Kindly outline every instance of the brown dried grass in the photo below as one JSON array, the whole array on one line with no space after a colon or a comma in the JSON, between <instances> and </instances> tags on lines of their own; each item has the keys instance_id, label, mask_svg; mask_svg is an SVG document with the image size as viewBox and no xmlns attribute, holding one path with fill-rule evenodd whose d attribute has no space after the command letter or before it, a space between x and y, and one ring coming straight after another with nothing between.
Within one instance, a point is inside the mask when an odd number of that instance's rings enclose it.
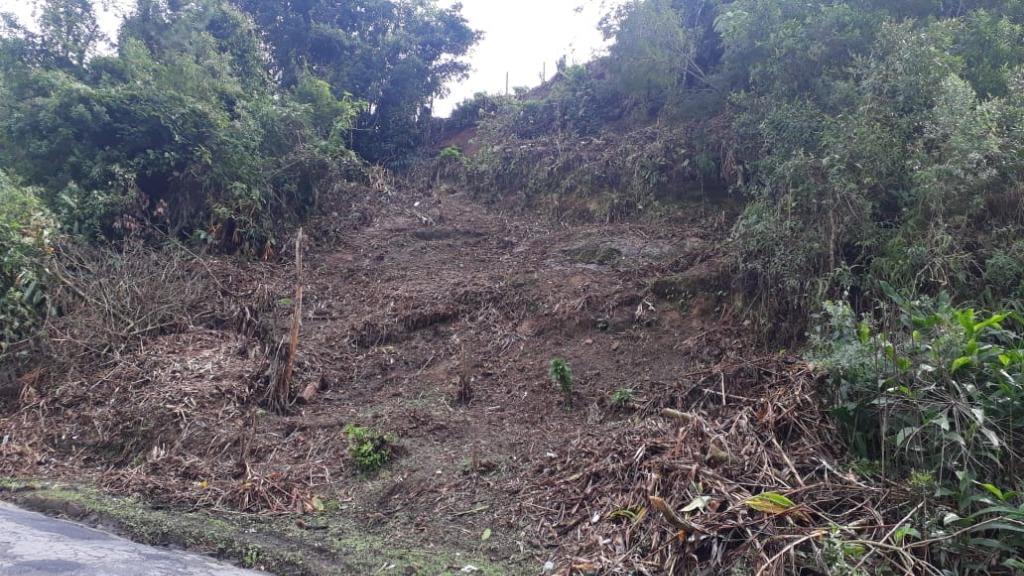
<instances>
[{"instance_id":1,"label":"brown dried grass","mask_svg":"<svg viewBox=\"0 0 1024 576\"><path fill-rule=\"evenodd\" d=\"M659 419L647 418L638 423L623 423L620 434L584 435L571 444L564 458L539 473L540 480L523 493L524 512L536 518L538 540L569 551L561 573L638 574L709 574L746 573L764 575L798 573L800 567L828 572L821 555L831 526L839 527L843 539L881 546L910 497L888 487L863 483L853 475L841 472L841 445L816 395L816 374L805 364L792 359L769 357L755 360L729 360L676 385L686 406L673 406ZM908 552L886 552L875 559L907 573L918 573L926 563ZM780 493L795 503L794 508L767 513L749 506L750 499L765 493ZM648 414L660 407L646 406Z\"/></svg>"}]
</instances>

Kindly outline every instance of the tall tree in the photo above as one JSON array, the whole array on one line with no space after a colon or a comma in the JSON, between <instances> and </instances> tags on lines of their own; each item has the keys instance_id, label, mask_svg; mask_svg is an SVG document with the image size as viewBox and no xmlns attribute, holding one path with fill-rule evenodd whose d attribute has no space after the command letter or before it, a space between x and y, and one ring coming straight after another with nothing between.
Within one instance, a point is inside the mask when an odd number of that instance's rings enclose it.
<instances>
[{"instance_id":1,"label":"tall tree","mask_svg":"<svg viewBox=\"0 0 1024 576\"><path fill-rule=\"evenodd\" d=\"M411 151L420 141L420 122L427 119L424 111L435 97L444 93L446 82L465 75L470 67L461 59L481 36L472 30L461 13L461 4L441 9L435 0L298 0L291 2L269 2L262 0L232 0L251 16L264 33L272 55L274 72L284 86L294 86L306 71L328 82L337 94L350 93L368 104L357 134L357 149L371 161L396 161Z\"/></svg>"},{"instance_id":2,"label":"tall tree","mask_svg":"<svg viewBox=\"0 0 1024 576\"><path fill-rule=\"evenodd\" d=\"M38 18L40 31L38 38L38 47L55 65L61 68L71 70L83 68L88 58L93 55L104 36L96 17L95 7L92 0L50 0L42 4L42 8Z\"/></svg>"},{"instance_id":3,"label":"tall tree","mask_svg":"<svg viewBox=\"0 0 1024 576\"><path fill-rule=\"evenodd\" d=\"M47 57L21 58L27 45L31 54L42 54L45 40L63 31L62 39L89 38L74 26L49 26L36 35L9 19L0 31L0 168L39 189L39 194L69 230L114 238L138 229L145 220L182 235L193 234L227 246L259 249L271 241L276 219L300 214L315 204L318 194L347 175L359 163L346 147L349 133L360 103L332 95L329 85L306 74L293 88L281 89L268 73L266 53L252 19L224 0L138 0L136 9L122 24L116 53L90 57L88 43L54 43L66 60ZM85 0L44 0L42 14L66 15L69 4L89 8ZM91 29L83 17L80 30Z\"/></svg>"}]
</instances>

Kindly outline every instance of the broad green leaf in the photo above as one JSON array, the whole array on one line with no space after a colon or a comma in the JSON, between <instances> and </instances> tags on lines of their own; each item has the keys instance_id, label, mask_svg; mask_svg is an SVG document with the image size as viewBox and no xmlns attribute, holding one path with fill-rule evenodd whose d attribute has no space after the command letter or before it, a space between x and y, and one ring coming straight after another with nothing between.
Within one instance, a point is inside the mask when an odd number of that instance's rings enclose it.
<instances>
[{"instance_id":1,"label":"broad green leaf","mask_svg":"<svg viewBox=\"0 0 1024 576\"><path fill-rule=\"evenodd\" d=\"M1007 552L1015 552L1014 548L996 540L985 538L971 538L968 543L972 546L980 546L999 550Z\"/></svg>"},{"instance_id":2,"label":"broad green leaf","mask_svg":"<svg viewBox=\"0 0 1024 576\"><path fill-rule=\"evenodd\" d=\"M983 531L998 531L1020 533L1024 533L1024 527L1008 523L1009 522L993 522L995 523L983 524L971 529L970 532Z\"/></svg>"},{"instance_id":3,"label":"broad green leaf","mask_svg":"<svg viewBox=\"0 0 1024 576\"><path fill-rule=\"evenodd\" d=\"M916 529L910 526L900 526L893 535L893 539L898 545L902 545L907 536L920 539L921 535L920 532Z\"/></svg>"},{"instance_id":4,"label":"broad green leaf","mask_svg":"<svg viewBox=\"0 0 1024 576\"><path fill-rule=\"evenodd\" d=\"M954 374L959 370L973 362L973 358L965 356L956 359L953 362L949 371Z\"/></svg>"},{"instance_id":5,"label":"broad green leaf","mask_svg":"<svg viewBox=\"0 0 1024 576\"><path fill-rule=\"evenodd\" d=\"M965 309L954 313L955 317L960 324L969 335L973 335L975 326L975 309Z\"/></svg>"},{"instance_id":6,"label":"broad green leaf","mask_svg":"<svg viewBox=\"0 0 1024 576\"><path fill-rule=\"evenodd\" d=\"M744 502L750 508L762 512L775 515L783 513L794 508L796 504L782 494L775 492L768 492L752 497Z\"/></svg>"},{"instance_id":7,"label":"broad green leaf","mask_svg":"<svg viewBox=\"0 0 1024 576\"><path fill-rule=\"evenodd\" d=\"M871 333L870 326L867 321L862 321L859 325L858 336L861 344L867 344L870 340Z\"/></svg>"},{"instance_id":8,"label":"broad green leaf","mask_svg":"<svg viewBox=\"0 0 1024 576\"><path fill-rule=\"evenodd\" d=\"M1024 573L1024 561L1018 558L1012 558L1003 562L1003 566L1016 570L1019 573Z\"/></svg>"},{"instance_id":9,"label":"broad green leaf","mask_svg":"<svg viewBox=\"0 0 1024 576\"><path fill-rule=\"evenodd\" d=\"M861 558L866 553L866 549L862 544L848 543L843 543L843 551L846 557L855 560Z\"/></svg>"},{"instance_id":10,"label":"broad green leaf","mask_svg":"<svg viewBox=\"0 0 1024 576\"><path fill-rule=\"evenodd\" d=\"M1005 497L1003 492L999 488L992 484L988 483L979 483L978 484L987 491L996 497L999 501L1005 501Z\"/></svg>"},{"instance_id":11,"label":"broad green leaf","mask_svg":"<svg viewBox=\"0 0 1024 576\"><path fill-rule=\"evenodd\" d=\"M1008 318L1008 314L997 314L984 321L975 325L974 327L975 333L991 327L1000 328L1002 322Z\"/></svg>"},{"instance_id":12,"label":"broad green leaf","mask_svg":"<svg viewBox=\"0 0 1024 576\"><path fill-rule=\"evenodd\" d=\"M965 348L966 355L974 355L978 353L979 349L979 343L975 338L971 338L968 342Z\"/></svg>"}]
</instances>

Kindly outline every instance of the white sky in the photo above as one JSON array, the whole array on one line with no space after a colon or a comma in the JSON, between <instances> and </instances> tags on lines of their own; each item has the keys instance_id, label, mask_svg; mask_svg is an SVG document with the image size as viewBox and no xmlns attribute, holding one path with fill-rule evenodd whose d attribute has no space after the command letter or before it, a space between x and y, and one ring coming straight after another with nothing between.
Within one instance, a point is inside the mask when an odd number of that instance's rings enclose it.
<instances>
[{"instance_id":1,"label":"white sky","mask_svg":"<svg viewBox=\"0 0 1024 576\"><path fill-rule=\"evenodd\" d=\"M569 63L583 63L591 59L595 52L603 49L603 38L596 26L607 9L623 0L462 0L464 14L472 27L483 32L486 36L472 51L469 59L473 69L469 78L450 87L451 95L435 103L435 115L447 115L454 105L480 91L504 93L508 72L510 88L537 85L545 68L549 79L556 71L556 61L567 54Z\"/></svg>"},{"instance_id":2,"label":"white sky","mask_svg":"<svg viewBox=\"0 0 1024 576\"><path fill-rule=\"evenodd\" d=\"M510 87L537 85L545 68L549 78L555 73L557 60L564 54L570 63L584 63L604 47L602 37L596 27L601 17L610 7L626 0L462 0L464 14L472 27L483 32L486 36L471 52L469 59L473 69L468 79L449 86L450 94L435 103L435 114L446 116L457 103L481 91L496 93L504 93L507 73ZM0 11L14 12L24 21L31 20L33 0L0 0ZM117 10L103 10L104 0L97 0L96 5L101 8L100 20L109 37L115 37L118 20ZM114 6L130 5L130 0L110 0ZM444 5L453 4L453 0L441 0Z\"/></svg>"},{"instance_id":3,"label":"white sky","mask_svg":"<svg viewBox=\"0 0 1024 576\"><path fill-rule=\"evenodd\" d=\"M99 19L108 35L112 38L116 35L116 31L119 20L119 16L115 14L115 10L105 7L106 3L116 6L126 4L126 0L97 0L95 4L99 12ZM32 23L34 8L37 0L0 0L0 12L11 12L18 16L23 23Z\"/></svg>"}]
</instances>

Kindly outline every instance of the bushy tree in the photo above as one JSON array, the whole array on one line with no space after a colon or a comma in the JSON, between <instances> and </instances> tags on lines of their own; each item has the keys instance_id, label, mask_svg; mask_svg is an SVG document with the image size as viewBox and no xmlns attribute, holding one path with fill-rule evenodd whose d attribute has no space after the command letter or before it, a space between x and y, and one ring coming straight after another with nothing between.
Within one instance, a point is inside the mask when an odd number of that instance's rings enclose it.
<instances>
[{"instance_id":1,"label":"bushy tree","mask_svg":"<svg viewBox=\"0 0 1024 576\"><path fill-rule=\"evenodd\" d=\"M132 233L148 222L180 235L194 234L224 246L262 249L271 238L273 218L301 213L315 203L318 192L342 178L358 161L344 143L361 105L346 95L336 96L324 82L305 75L289 90L279 89L264 66L259 33L244 14L217 0L164 3L142 0L121 28L117 53L73 63L75 71L42 59L1 58L6 95L0 102L0 163L41 190L41 194L68 230L95 236L115 237ZM32 46L36 39L15 28L5 39L5 53Z\"/></svg>"},{"instance_id":2,"label":"bushy tree","mask_svg":"<svg viewBox=\"0 0 1024 576\"><path fill-rule=\"evenodd\" d=\"M368 160L376 162L397 162L408 156L422 141L430 116L429 108L433 99L444 93L446 83L465 75L470 67L460 59L481 36L467 25L458 3L444 9L433 0L314 0L287 3L258 0L233 0L261 29L272 56L274 73L285 87L295 86L306 72L329 83L336 94L348 92L368 104L359 118L359 130L356 134L356 149Z\"/></svg>"},{"instance_id":3,"label":"bushy tree","mask_svg":"<svg viewBox=\"0 0 1024 576\"><path fill-rule=\"evenodd\" d=\"M610 50L610 72L617 89L627 100L635 101L637 105L646 108L663 106L666 98L679 87L694 64L695 48L692 37L684 28L681 14L674 10L669 0L651 0L647 2L628 4L621 10L613 32L616 41Z\"/></svg>"}]
</instances>

